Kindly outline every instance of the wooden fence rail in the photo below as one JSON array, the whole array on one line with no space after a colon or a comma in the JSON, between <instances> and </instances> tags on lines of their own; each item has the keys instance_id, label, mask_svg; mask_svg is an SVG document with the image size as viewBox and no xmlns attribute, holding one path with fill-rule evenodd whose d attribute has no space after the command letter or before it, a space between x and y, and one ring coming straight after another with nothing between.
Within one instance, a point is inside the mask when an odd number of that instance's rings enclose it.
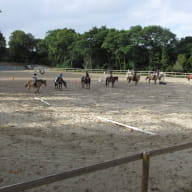
<instances>
[{"instance_id":1,"label":"wooden fence rail","mask_svg":"<svg viewBox=\"0 0 192 192\"><path fill-rule=\"evenodd\" d=\"M70 178L78 176L97 171L102 170L113 167L123 164L128 163L139 160L143 160L143 168L141 188L141 192L147 192L148 190L149 166L150 167L149 161L151 157L174 152L187 149L192 148L192 142L188 143L174 146L160 149L156 150L152 150L148 152L139 153L134 155L104 162L99 164L91 165L86 167L75 169L70 171L66 171L62 173L52 175L44 177L30 181L16 184L2 187L0 187L0 192L20 192L24 190L31 189L40 186L48 184Z\"/></svg>"}]
</instances>

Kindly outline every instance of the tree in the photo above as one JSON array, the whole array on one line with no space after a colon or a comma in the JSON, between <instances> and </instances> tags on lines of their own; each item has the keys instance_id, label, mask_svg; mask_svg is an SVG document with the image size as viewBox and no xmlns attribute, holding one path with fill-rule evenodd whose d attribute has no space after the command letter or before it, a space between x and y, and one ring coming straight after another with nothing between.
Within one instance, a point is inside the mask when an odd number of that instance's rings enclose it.
<instances>
[{"instance_id":1,"label":"tree","mask_svg":"<svg viewBox=\"0 0 192 192\"><path fill-rule=\"evenodd\" d=\"M164 51L175 47L176 45L176 35L172 33L167 29L165 29L159 26L148 26L143 29L142 34L141 40L141 44L143 44L148 51L149 59L149 66L153 68L154 69L163 67L161 62L162 60L161 56L165 56L165 51L162 55L162 50L164 50Z\"/></svg>"},{"instance_id":2,"label":"tree","mask_svg":"<svg viewBox=\"0 0 192 192\"><path fill-rule=\"evenodd\" d=\"M35 46L35 40L32 34L31 33L27 34L26 33L22 31L16 30L11 35L9 41L9 48L11 60L17 62L31 62L31 58L33 54Z\"/></svg>"},{"instance_id":3,"label":"tree","mask_svg":"<svg viewBox=\"0 0 192 192\"><path fill-rule=\"evenodd\" d=\"M118 43L119 35L119 31L118 31L114 29L113 29L109 31L102 45L102 48L106 49L108 58L108 64L109 62L108 68L111 69L119 69L118 64L118 54L119 54L118 50L119 48Z\"/></svg>"},{"instance_id":4,"label":"tree","mask_svg":"<svg viewBox=\"0 0 192 192\"><path fill-rule=\"evenodd\" d=\"M36 39L35 42L35 57L36 63L45 64L49 64L48 57L48 50L45 40L41 39Z\"/></svg>"},{"instance_id":5,"label":"tree","mask_svg":"<svg viewBox=\"0 0 192 192\"><path fill-rule=\"evenodd\" d=\"M63 29L59 29L51 31L48 32L46 37L45 38L46 44L48 48L48 54L49 60L52 65L56 65L57 64L65 66L70 66L71 60L72 60L70 52L72 49L73 44L75 41L77 37L77 33L72 29L69 29L65 28Z\"/></svg>"},{"instance_id":6,"label":"tree","mask_svg":"<svg viewBox=\"0 0 192 192\"><path fill-rule=\"evenodd\" d=\"M186 64L184 66L184 70L187 72L192 72L192 55L190 55L190 56L187 60Z\"/></svg>"},{"instance_id":7,"label":"tree","mask_svg":"<svg viewBox=\"0 0 192 192\"><path fill-rule=\"evenodd\" d=\"M0 60L3 60L4 56L5 58L6 50L6 42L5 38L1 32L0 33Z\"/></svg>"},{"instance_id":8,"label":"tree","mask_svg":"<svg viewBox=\"0 0 192 192\"><path fill-rule=\"evenodd\" d=\"M184 54L188 57L191 55L192 51L192 36L189 36L185 37L180 39L182 40L178 41L177 46L177 54Z\"/></svg>"},{"instance_id":9,"label":"tree","mask_svg":"<svg viewBox=\"0 0 192 192\"><path fill-rule=\"evenodd\" d=\"M183 54L179 54L177 58L177 60L174 66L173 65L173 70L176 71L181 71L185 70L185 65L186 67L187 61L186 56Z\"/></svg>"}]
</instances>

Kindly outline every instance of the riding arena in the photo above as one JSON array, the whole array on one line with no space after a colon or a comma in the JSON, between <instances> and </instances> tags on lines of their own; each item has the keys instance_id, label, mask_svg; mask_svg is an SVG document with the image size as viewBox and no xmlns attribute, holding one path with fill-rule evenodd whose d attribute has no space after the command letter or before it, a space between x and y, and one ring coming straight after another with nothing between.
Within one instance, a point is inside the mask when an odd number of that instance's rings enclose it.
<instances>
[{"instance_id":1,"label":"riding arena","mask_svg":"<svg viewBox=\"0 0 192 192\"><path fill-rule=\"evenodd\" d=\"M38 74L39 78L46 81L46 86L42 85L37 94L34 88L28 89L25 84L32 79L33 71L25 70L23 71L0 71L0 144L1 148L0 169L0 192L1 187L29 181L50 175L54 175L64 171L68 171L143 152L191 142L192 134L192 83L186 78L165 77L166 84L155 83L146 81L146 76L140 76L139 82L128 82L124 74L117 74L113 72L113 76L118 76L118 80L112 85L106 86L105 79L100 79L102 73L89 73L91 80L91 86L87 88L82 88L81 79L84 73L80 72L62 72L67 85L55 89L55 77L61 72L50 70ZM60 181L27 190L31 192L66 192L136 192L141 191L142 169L141 160L129 163ZM192 191L191 169L192 149L189 149L157 156L150 160L149 191L158 192Z\"/></svg>"}]
</instances>

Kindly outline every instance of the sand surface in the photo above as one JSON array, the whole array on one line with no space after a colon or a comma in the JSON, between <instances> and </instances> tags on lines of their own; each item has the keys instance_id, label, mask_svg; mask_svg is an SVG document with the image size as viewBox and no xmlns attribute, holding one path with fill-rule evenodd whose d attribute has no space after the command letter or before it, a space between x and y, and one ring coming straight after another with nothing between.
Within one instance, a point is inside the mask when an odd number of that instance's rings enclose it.
<instances>
[{"instance_id":1,"label":"sand surface","mask_svg":"<svg viewBox=\"0 0 192 192\"><path fill-rule=\"evenodd\" d=\"M49 175L122 157L145 151L191 142L192 132L192 84L185 79L166 78L167 85L161 85L147 84L143 76L137 87L132 83L128 85L123 74L113 88L109 87L105 87L104 82L98 82L100 74L90 74L92 80L91 89L82 89L80 83L81 73L64 73L64 78L67 82L68 87L61 90L55 90L54 85L55 76L59 73L53 72L49 72L39 77L47 80L47 86L40 89L40 94L35 94L34 89L28 90L24 87L26 80L31 79L33 72L22 71L12 72L1 72L0 73L0 186L9 185L30 180ZM135 162L74 178L58 182L45 186L32 189L27 191L40 192L104 192L136 192L140 191L141 183L142 161ZM167 192L181 192L192 188L192 149L151 158L149 187L150 191ZM156 135L151 135L136 131L107 122L102 121L97 118L99 116L128 125L156 133ZM48 104L41 102L46 101Z\"/></svg>"}]
</instances>

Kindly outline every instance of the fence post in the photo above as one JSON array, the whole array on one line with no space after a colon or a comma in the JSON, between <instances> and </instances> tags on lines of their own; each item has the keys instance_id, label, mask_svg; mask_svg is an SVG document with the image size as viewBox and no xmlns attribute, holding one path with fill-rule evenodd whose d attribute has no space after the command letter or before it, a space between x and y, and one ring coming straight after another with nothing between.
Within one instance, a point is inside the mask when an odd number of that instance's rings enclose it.
<instances>
[{"instance_id":1,"label":"fence post","mask_svg":"<svg viewBox=\"0 0 192 192\"><path fill-rule=\"evenodd\" d=\"M143 159L142 174L142 181L141 192L148 192L148 188L149 172L149 168L150 164L149 159L150 161L150 156L149 152L143 152Z\"/></svg>"}]
</instances>

